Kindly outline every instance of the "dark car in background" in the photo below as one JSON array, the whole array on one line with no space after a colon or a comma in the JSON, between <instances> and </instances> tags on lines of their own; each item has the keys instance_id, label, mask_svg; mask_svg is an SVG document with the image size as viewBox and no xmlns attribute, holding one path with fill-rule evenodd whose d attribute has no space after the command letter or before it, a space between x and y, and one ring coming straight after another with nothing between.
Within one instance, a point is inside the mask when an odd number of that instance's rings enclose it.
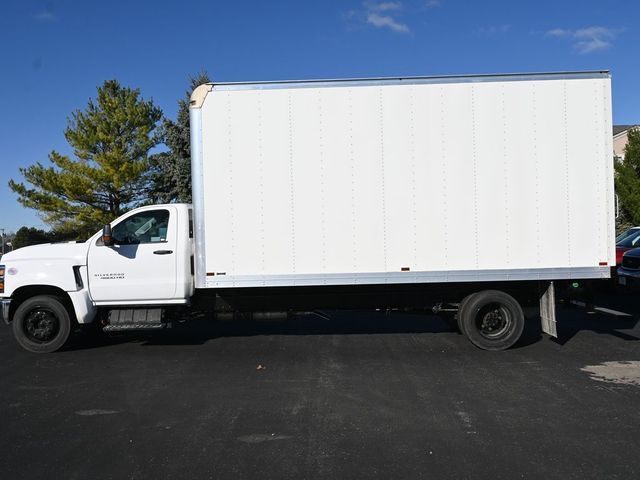
<instances>
[{"instance_id":1,"label":"dark car in background","mask_svg":"<svg viewBox=\"0 0 640 480\"><path fill-rule=\"evenodd\" d=\"M631 235L640 231L640 226L636 226L628 229L623 232L616 237L616 244L625 238Z\"/></svg>"},{"instance_id":2,"label":"dark car in background","mask_svg":"<svg viewBox=\"0 0 640 480\"><path fill-rule=\"evenodd\" d=\"M616 239L616 265L620 266L622 263L624 253L632 249L640 247L640 227L633 227L620 234Z\"/></svg>"},{"instance_id":3,"label":"dark car in background","mask_svg":"<svg viewBox=\"0 0 640 480\"><path fill-rule=\"evenodd\" d=\"M635 248L625 252L622 257L621 264L617 270L618 280L618 284L626 286L630 286L639 281L640 277L640 248Z\"/></svg>"}]
</instances>

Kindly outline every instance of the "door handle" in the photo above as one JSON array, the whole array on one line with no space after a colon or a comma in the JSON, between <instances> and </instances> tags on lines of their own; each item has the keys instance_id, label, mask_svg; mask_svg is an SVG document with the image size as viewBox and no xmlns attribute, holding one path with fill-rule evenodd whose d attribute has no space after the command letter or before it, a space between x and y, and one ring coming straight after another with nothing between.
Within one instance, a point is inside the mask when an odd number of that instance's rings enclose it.
<instances>
[{"instance_id":1,"label":"door handle","mask_svg":"<svg viewBox=\"0 0 640 480\"><path fill-rule=\"evenodd\" d=\"M153 252L153 253L157 255L164 255L171 254L174 252L171 250L157 250Z\"/></svg>"}]
</instances>

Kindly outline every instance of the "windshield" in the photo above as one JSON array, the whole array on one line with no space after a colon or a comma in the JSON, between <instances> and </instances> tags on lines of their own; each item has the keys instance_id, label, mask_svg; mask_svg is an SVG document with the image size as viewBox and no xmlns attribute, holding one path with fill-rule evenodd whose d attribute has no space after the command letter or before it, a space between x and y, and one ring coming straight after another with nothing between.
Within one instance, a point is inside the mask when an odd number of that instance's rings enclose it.
<instances>
[{"instance_id":1,"label":"windshield","mask_svg":"<svg viewBox=\"0 0 640 480\"><path fill-rule=\"evenodd\" d=\"M636 230L616 243L616 246L625 247L631 248L640 247L640 230Z\"/></svg>"}]
</instances>

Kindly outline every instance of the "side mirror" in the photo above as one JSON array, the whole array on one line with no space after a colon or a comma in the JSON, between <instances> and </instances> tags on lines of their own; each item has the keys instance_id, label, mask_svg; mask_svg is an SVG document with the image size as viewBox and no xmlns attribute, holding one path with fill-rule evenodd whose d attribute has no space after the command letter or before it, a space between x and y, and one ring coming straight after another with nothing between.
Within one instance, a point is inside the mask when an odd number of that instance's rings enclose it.
<instances>
[{"instance_id":1,"label":"side mirror","mask_svg":"<svg viewBox=\"0 0 640 480\"><path fill-rule=\"evenodd\" d=\"M107 246L112 246L114 245L114 241L112 237L111 225L109 224L105 224L103 228L102 239L104 245Z\"/></svg>"}]
</instances>

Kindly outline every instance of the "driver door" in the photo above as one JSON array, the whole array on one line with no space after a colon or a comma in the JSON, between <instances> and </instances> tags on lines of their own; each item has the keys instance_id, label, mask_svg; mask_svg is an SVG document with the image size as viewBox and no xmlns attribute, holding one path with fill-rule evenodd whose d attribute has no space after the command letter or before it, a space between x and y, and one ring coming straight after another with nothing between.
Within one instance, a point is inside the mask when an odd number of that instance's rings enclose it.
<instances>
[{"instance_id":1,"label":"driver door","mask_svg":"<svg viewBox=\"0 0 640 480\"><path fill-rule=\"evenodd\" d=\"M176 283L177 211L170 206L157 209L143 210L124 218L112 227L113 246L104 246L101 237L91 245L88 258L89 287L94 302L123 303L135 302L150 303L173 299L176 294Z\"/></svg>"}]
</instances>

